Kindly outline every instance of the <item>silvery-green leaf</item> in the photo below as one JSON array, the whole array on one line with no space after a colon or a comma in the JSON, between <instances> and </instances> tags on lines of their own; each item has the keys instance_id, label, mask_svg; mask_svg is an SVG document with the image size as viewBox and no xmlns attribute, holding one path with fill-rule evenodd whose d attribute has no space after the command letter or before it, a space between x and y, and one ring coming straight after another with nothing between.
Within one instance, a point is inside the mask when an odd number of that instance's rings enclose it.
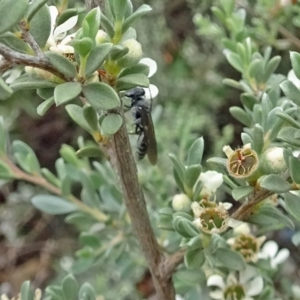
<instances>
[{"instance_id":1,"label":"silvery-green leaf","mask_svg":"<svg viewBox=\"0 0 300 300\"><path fill-rule=\"evenodd\" d=\"M264 176L261 182L260 181L260 186L263 188L276 193L281 193L289 191L291 188L291 184L289 183L279 175L272 174L270 175Z\"/></svg>"},{"instance_id":2,"label":"silvery-green leaf","mask_svg":"<svg viewBox=\"0 0 300 300\"><path fill-rule=\"evenodd\" d=\"M62 289L65 299L71 299L69 300L75 299L77 298L79 289L78 284L76 280L72 274L69 274L63 279L62 284Z\"/></svg>"},{"instance_id":3,"label":"silvery-green leaf","mask_svg":"<svg viewBox=\"0 0 300 300\"><path fill-rule=\"evenodd\" d=\"M74 63L73 63L65 57L64 56L57 53L48 51L45 54L48 58L53 66L59 71L66 76L69 77L73 78L76 77L77 71L75 66Z\"/></svg>"},{"instance_id":4,"label":"silvery-green leaf","mask_svg":"<svg viewBox=\"0 0 300 300\"><path fill-rule=\"evenodd\" d=\"M187 164L188 166L197 164L201 164L204 148L204 140L202 136L195 141L194 142L190 148L188 155Z\"/></svg>"},{"instance_id":5,"label":"silvery-green leaf","mask_svg":"<svg viewBox=\"0 0 300 300\"><path fill-rule=\"evenodd\" d=\"M106 110L112 109L120 106L120 100L118 94L108 85L104 83L100 83L96 82L98 83L93 83L83 86L83 92L87 100L95 109Z\"/></svg>"},{"instance_id":6,"label":"silvery-green leaf","mask_svg":"<svg viewBox=\"0 0 300 300\"><path fill-rule=\"evenodd\" d=\"M2 78L0 78L0 100L4 100L8 98L13 94L13 90L6 84Z\"/></svg>"},{"instance_id":7,"label":"silvery-green leaf","mask_svg":"<svg viewBox=\"0 0 300 300\"><path fill-rule=\"evenodd\" d=\"M285 198L285 202L286 208L290 215L291 215L297 219L299 222L300 220L300 197L294 194L290 193L286 193L284 194Z\"/></svg>"},{"instance_id":8,"label":"silvery-green leaf","mask_svg":"<svg viewBox=\"0 0 300 300\"><path fill-rule=\"evenodd\" d=\"M205 258L204 251L201 249L196 249L190 250L188 249L185 254L184 257L184 261L187 268L192 269L200 268L204 263L205 262Z\"/></svg>"},{"instance_id":9,"label":"silvery-green leaf","mask_svg":"<svg viewBox=\"0 0 300 300\"><path fill-rule=\"evenodd\" d=\"M55 215L60 214L64 214L72 212L78 210L78 207L72 203L62 198L56 196L44 194L34 196L31 200L32 204L38 209L46 213Z\"/></svg>"},{"instance_id":10,"label":"silvery-green leaf","mask_svg":"<svg viewBox=\"0 0 300 300\"><path fill-rule=\"evenodd\" d=\"M249 195L253 192L254 188L251 186L240 186L238 187L233 189L232 192L232 197L237 201L241 200Z\"/></svg>"},{"instance_id":11,"label":"silvery-green leaf","mask_svg":"<svg viewBox=\"0 0 300 300\"><path fill-rule=\"evenodd\" d=\"M114 134L121 128L122 124L122 117L118 114L107 114L103 119L101 123L101 129L102 129L104 133L112 135Z\"/></svg>"},{"instance_id":12,"label":"silvery-green leaf","mask_svg":"<svg viewBox=\"0 0 300 300\"><path fill-rule=\"evenodd\" d=\"M231 270L235 270L240 271L244 270L246 266L243 256L239 253L235 251L229 249L223 248L217 248L215 254L219 261L227 268Z\"/></svg>"},{"instance_id":13,"label":"silvery-green leaf","mask_svg":"<svg viewBox=\"0 0 300 300\"><path fill-rule=\"evenodd\" d=\"M37 113L41 116L43 116L54 103L54 97L50 97L50 98L44 101L39 105L38 105L37 109Z\"/></svg>"},{"instance_id":14,"label":"silvery-green leaf","mask_svg":"<svg viewBox=\"0 0 300 300\"><path fill-rule=\"evenodd\" d=\"M14 0L13 2L10 0L4 0L0 1L0 34L1 34L9 30L19 22L25 14L28 7L29 0Z\"/></svg>"},{"instance_id":15,"label":"silvery-green leaf","mask_svg":"<svg viewBox=\"0 0 300 300\"><path fill-rule=\"evenodd\" d=\"M70 101L77 97L81 92L82 88L81 89L81 84L78 82L65 82L67 83L63 83L56 86L54 90L54 98L56 105L57 106L58 106L65 103Z\"/></svg>"}]
</instances>

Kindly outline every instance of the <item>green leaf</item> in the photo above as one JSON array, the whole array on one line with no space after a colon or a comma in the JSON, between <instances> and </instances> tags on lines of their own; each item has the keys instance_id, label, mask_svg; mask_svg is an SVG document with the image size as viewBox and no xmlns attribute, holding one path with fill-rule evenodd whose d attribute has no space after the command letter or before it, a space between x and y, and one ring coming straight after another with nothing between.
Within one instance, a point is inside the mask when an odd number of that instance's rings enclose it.
<instances>
[{"instance_id":1,"label":"green leaf","mask_svg":"<svg viewBox=\"0 0 300 300\"><path fill-rule=\"evenodd\" d=\"M111 50L110 53L110 59L115 61L116 60L121 58L126 55L129 51L129 48L121 45L114 45Z\"/></svg>"},{"instance_id":2,"label":"green leaf","mask_svg":"<svg viewBox=\"0 0 300 300\"><path fill-rule=\"evenodd\" d=\"M173 224L175 231L179 233L182 236L186 238L192 238L199 235L200 233L196 226L190 221L184 218L180 217L175 217L173 220Z\"/></svg>"},{"instance_id":3,"label":"green leaf","mask_svg":"<svg viewBox=\"0 0 300 300\"><path fill-rule=\"evenodd\" d=\"M234 199L234 200L238 201L246 197L253 192L254 188L251 186L240 186L238 187L233 189L232 192L232 196Z\"/></svg>"},{"instance_id":4,"label":"green leaf","mask_svg":"<svg viewBox=\"0 0 300 300\"><path fill-rule=\"evenodd\" d=\"M99 6L98 8L97 6L96 8L92 9L85 17L83 21L83 22L87 22L89 29L89 31L87 35L84 34L84 29L83 32L83 37L88 37L94 40L96 36L99 29L100 23L100 15L101 15Z\"/></svg>"},{"instance_id":5,"label":"green leaf","mask_svg":"<svg viewBox=\"0 0 300 300\"><path fill-rule=\"evenodd\" d=\"M83 108L83 114L86 121L93 130L96 131L98 130L98 116L96 111L93 107L88 104L86 104Z\"/></svg>"},{"instance_id":6,"label":"green leaf","mask_svg":"<svg viewBox=\"0 0 300 300\"><path fill-rule=\"evenodd\" d=\"M44 101L39 105L38 105L37 109L37 113L41 116L43 116L54 103L54 97L50 97L50 98Z\"/></svg>"},{"instance_id":7,"label":"green leaf","mask_svg":"<svg viewBox=\"0 0 300 300\"><path fill-rule=\"evenodd\" d=\"M223 248L217 248L215 254L218 260L227 268L231 270L235 270L240 271L244 270L246 266L243 256L239 253L235 251L229 249Z\"/></svg>"},{"instance_id":8,"label":"green leaf","mask_svg":"<svg viewBox=\"0 0 300 300\"><path fill-rule=\"evenodd\" d=\"M284 194L285 198L285 202L286 208L289 214L296 218L299 222L300 220L300 197L288 192Z\"/></svg>"},{"instance_id":9,"label":"green leaf","mask_svg":"<svg viewBox=\"0 0 300 300\"><path fill-rule=\"evenodd\" d=\"M11 179L15 177L14 175L11 171L8 165L4 162L0 160L0 179Z\"/></svg>"},{"instance_id":10,"label":"green leaf","mask_svg":"<svg viewBox=\"0 0 300 300\"><path fill-rule=\"evenodd\" d=\"M61 182L52 172L45 168L42 168L41 171L42 174L45 179L52 184L58 187L60 187Z\"/></svg>"},{"instance_id":11,"label":"green leaf","mask_svg":"<svg viewBox=\"0 0 300 300\"><path fill-rule=\"evenodd\" d=\"M149 5L143 4L132 14L123 22L122 27L122 33L125 33L134 22L138 19L152 10L152 9Z\"/></svg>"},{"instance_id":12,"label":"green leaf","mask_svg":"<svg viewBox=\"0 0 300 300\"><path fill-rule=\"evenodd\" d=\"M38 90L36 91L39 97L45 100L49 99L49 98L53 97L54 91L54 89L52 88L38 88L40 89L36 89Z\"/></svg>"},{"instance_id":13,"label":"green leaf","mask_svg":"<svg viewBox=\"0 0 300 300\"><path fill-rule=\"evenodd\" d=\"M87 59L86 68L85 70L86 76L89 76L102 66L103 63L106 59L112 47L112 43L102 43L104 44L99 44L94 47L90 53Z\"/></svg>"},{"instance_id":14,"label":"green leaf","mask_svg":"<svg viewBox=\"0 0 300 300\"><path fill-rule=\"evenodd\" d=\"M31 200L32 204L38 209L46 213L56 215L60 214L64 214L76 211L78 208L76 205L62 198L55 196L44 194L34 196Z\"/></svg>"},{"instance_id":15,"label":"green leaf","mask_svg":"<svg viewBox=\"0 0 300 300\"><path fill-rule=\"evenodd\" d=\"M201 269L188 269L185 268L177 270L174 276L178 281L183 283L185 286L193 288L198 284L200 283L205 284L206 280L206 276L203 270ZM195 299L199 298L198 295L195 297L191 299Z\"/></svg>"},{"instance_id":16,"label":"green leaf","mask_svg":"<svg viewBox=\"0 0 300 300\"><path fill-rule=\"evenodd\" d=\"M35 79L31 77L27 76L26 76L19 78L20 79L14 81L10 86L14 91L28 89L47 88L55 87L57 85L56 83L41 79Z\"/></svg>"},{"instance_id":17,"label":"green leaf","mask_svg":"<svg viewBox=\"0 0 300 300\"><path fill-rule=\"evenodd\" d=\"M43 48L46 44L51 32L51 18L49 9L47 5L43 5L37 12L33 17L31 20L30 25L30 29L29 31L32 35L34 39L41 48ZM34 1L33 3L34 3L38 1Z\"/></svg>"},{"instance_id":18,"label":"green leaf","mask_svg":"<svg viewBox=\"0 0 300 300\"><path fill-rule=\"evenodd\" d=\"M120 106L120 100L117 93L108 85L104 83L92 83L87 85L83 86L83 92L88 102L96 109L104 110L108 110L113 109Z\"/></svg>"},{"instance_id":19,"label":"green leaf","mask_svg":"<svg viewBox=\"0 0 300 300\"><path fill-rule=\"evenodd\" d=\"M75 123L76 123L81 127L87 131L91 133L92 131L89 125L86 121L84 117L83 110L83 108L77 105L73 104L70 104L66 106L66 109L69 115Z\"/></svg>"},{"instance_id":20,"label":"green leaf","mask_svg":"<svg viewBox=\"0 0 300 300\"><path fill-rule=\"evenodd\" d=\"M259 124L255 124L254 129L253 127L253 132L252 137L253 141L252 145L254 152L255 150L257 154L260 154L263 149L264 145L264 134L263 129Z\"/></svg>"},{"instance_id":21,"label":"green leaf","mask_svg":"<svg viewBox=\"0 0 300 300\"><path fill-rule=\"evenodd\" d=\"M293 127L298 128L299 130L300 126L300 123L286 113L281 111L277 111L276 113L276 117L277 116L282 119L282 120L286 122Z\"/></svg>"},{"instance_id":22,"label":"green leaf","mask_svg":"<svg viewBox=\"0 0 300 300\"><path fill-rule=\"evenodd\" d=\"M202 169L200 165L191 165L187 167L184 172L184 186L187 194L191 196L193 189L194 185L199 177L200 174Z\"/></svg>"},{"instance_id":23,"label":"green leaf","mask_svg":"<svg viewBox=\"0 0 300 300\"><path fill-rule=\"evenodd\" d=\"M1 34L9 30L14 26L22 19L25 14L28 7L29 0L16 0L12 2L11 0L3 0L1 1L0 2L0 34Z\"/></svg>"},{"instance_id":24,"label":"green leaf","mask_svg":"<svg viewBox=\"0 0 300 300\"><path fill-rule=\"evenodd\" d=\"M292 67L297 78L300 79L300 54L296 52L292 51L290 51L290 58L292 66Z\"/></svg>"},{"instance_id":25,"label":"green leaf","mask_svg":"<svg viewBox=\"0 0 300 300\"><path fill-rule=\"evenodd\" d=\"M102 245L101 244L98 237L94 234L89 233L85 232L82 232L80 235L79 239L80 243L84 246L89 246L89 247L97 249L98 248Z\"/></svg>"},{"instance_id":26,"label":"green leaf","mask_svg":"<svg viewBox=\"0 0 300 300\"><path fill-rule=\"evenodd\" d=\"M14 155L18 163L22 169L29 173L38 174L40 173L40 165L35 153L28 145L21 141L15 140L12 144Z\"/></svg>"},{"instance_id":27,"label":"green leaf","mask_svg":"<svg viewBox=\"0 0 300 300\"><path fill-rule=\"evenodd\" d=\"M27 12L27 21L31 22L30 21L35 14L40 10L43 5L47 3L48 0L35 0L30 3L29 8Z\"/></svg>"},{"instance_id":28,"label":"green leaf","mask_svg":"<svg viewBox=\"0 0 300 300\"><path fill-rule=\"evenodd\" d=\"M88 157L103 157L103 153L99 147L95 146L87 146L80 149L76 152L76 154L79 158Z\"/></svg>"},{"instance_id":29,"label":"green leaf","mask_svg":"<svg viewBox=\"0 0 300 300\"><path fill-rule=\"evenodd\" d=\"M79 167L80 169L81 165L80 161L76 155L75 151L70 145L64 144L63 144L60 149L59 151L60 155L64 160L65 162L78 167Z\"/></svg>"},{"instance_id":30,"label":"green leaf","mask_svg":"<svg viewBox=\"0 0 300 300\"><path fill-rule=\"evenodd\" d=\"M107 17L102 13L101 15L101 19L100 21L101 25L110 37L111 38L113 38L115 34L114 26L113 25Z\"/></svg>"},{"instance_id":31,"label":"green leaf","mask_svg":"<svg viewBox=\"0 0 300 300\"><path fill-rule=\"evenodd\" d=\"M102 129L104 133L112 135L114 134L121 128L122 124L122 117L118 114L114 114L110 113L104 117L101 123L101 129Z\"/></svg>"},{"instance_id":32,"label":"green leaf","mask_svg":"<svg viewBox=\"0 0 300 300\"><path fill-rule=\"evenodd\" d=\"M233 68L234 68L238 71L242 73L243 73L243 65L241 60L239 56L236 54L229 51L228 50L225 54L226 58Z\"/></svg>"},{"instance_id":33,"label":"green leaf","mask_svg":"<svg viewBox=\"0 0 300 300\"><path fill-rule=\"evenodd\" d=\"M127 5L127 0L112 0L113 9L115 20L115 21L119 22L123 20L126 11Z\"/></svg>"},{"instance_id":34,"label":"green leaf","mask_svg":"<svg viewBox=\"0 0 300 300\"><path fill-rule=\"evenodd\" d=\"M256 97L255 97L251 94L247 93L243 93L240 98L241 98L241 101L244 106L245 107L251 110L252 110L254 106L258 101Z\"/></svg>"},{"instance_id":35,"label":"green leaf","mask_svg":"<svg viewBox=\"0 0 300 300\"><path fill-rule=\"evenodd\" d=\"M146 65L142 63L139 63L131 67L125 68L119 73L118 78L119 78L123 77L127 75L138 74L143 74L147 76L148 76L149 72L149 66Z\"/></svg>"},{"instance_id":36,"label":"green leaf","mask_svg":"<svg viewBox=\"0 0 300 300\"><path fill-rule=\"evenodd\" d=\"M32 300L34 296L34 295L30 287L30 281L26 281L22 283L20 290L21 299L24 300Z\"/></svg>"},{"instance_id":37,"label":"green leaf","mask_svg":"<svg viewBox=\"0 0 300 300\"><path fill-rule=\"evenodd\" d=\"M194 142L190 148L188 155L187 164L188 166L197 164L201 164L204 148L204 141L203 137L200 137Z\"/></svg>"},{"instance_id":38,"label":"green leaf","mask_svg":"<svg viewBox=\"0 0 300 300\"><path fill-rule=\"evenodd\" d=\"M265 205L258 208L247 220L248 222L260 225L260 226L279 225L283 225L288 227L289 228L294 229L294 225L292 221L286 216L280 212L277 208L272 205Z\"/></svg>"},{"instance_id":39,"label":"green leaf","mask_svg":"<svg viewBox=\"0 0 300 300\"><path fill-rule=\"evenodd\" d=\"M13 90L7 85L1 77L0 78L0 100L4 100L8 98L13 94Z\"/></svg>"},{"instance_id":40,"label":"green leaf","mask_svg":"<svg viewBox=\"0 0 300 300\"><path fill-rule=\"evenodd\" d=\"M183 165L181 163L175 156L174 154L169 154L169 156L172 162L174 169L175 170L179 177L179 179L182 184L183 187L183 181L185 169Z\"/></svg>"},{"instance_id":41,"label":"green leaf","mask_svg":"<svg viewBox=\"0 0 300 300\"><path fill-rule=\"evenodd\" d=\"M296 133L297 135L298 129L290 127L283 127L278 134L277 138L280 140L284 141L288 143L297 147L300 147L300 140L295 138Z\"/></svg>"},{"instance_id":42,"label":"green leaf","mask_svg":"<svg viewBox=\"0 0 300 300\"><path fill-rule=\"evenodd\" d=\"M290 184L285 180L281 177L278 175L273 174L265 176L264 176L260 184L261 187L270 191L277 193L283 193L289 191L291 188L291 184Z\"/></svg>"},{"instance_id":43,"label":"green leaf","mask_svg":"<svg viewBox=\"0 0 300 300\"><path fill-rule=\"evenodd\" d=\"M285 95L285 96L291 100L298 106L300 106L300 92L296 86L295 87L294 83L288 80L286 80L281 83L280 82L280 87Z\"/></svg>"},{"instance_id":44,"label":"green leaf","mask_svg":"<svg viewBox=\"0 0 300 300\"><path fill-rule=\"evenodd\" d=\"M22 40L22 39L11 32L7 32L1 36L0 37L0 42L6 45L12 49L22 53L28 53L32 52L32 50L30 46Z\"/></svg>"},{"instance_id":45,"label":"green leaf","mask_svg":"<svg viewBox=\"0 0 300 300\"><path fill-rule=\"evenodd\" d=\"M56 26L58 26L62 24L72 17L77 15L81 13L82 11L82 9L84 9L85 12L85 8L73 8L72 8L64 10L57 18L56 21Z\"/></svg>"},{"instance_id":46,"label":"green leaf","mask_svg":"<svg viewBox=\"0 0 300 300\"><path fill-rule=\"evenodd\" d=\"M200 249L195 249L193 250L187 250L184 256L184 261L187 268L192 269L201 268L205 261L205 258L204 251Z\"/></svg>"},{"instance_id":47,"label":"green leaf","mask_svg":"<svg viewBox=\"0 0 300 300\"><path fill-rule=\"evenodd\" d=\"M244 125L248 127L251 127L251 120L247 113L241 108L236 106L231 106L229 110L231 115L240 122Z\"/></svg>"},{"instance_id":48,"label":"green leaf","mask_svg":"<svg viewBox=\"0 0 300 300\"><path fill-rule=\"evenodd\" d=\"M293 157L295 156L290 156L288 162L288 163L290 174L292 178L295 183L300 184L300 162L299 158Z\"/></svg>"},{"instance_id":49,"label":"green leaf","mask_svg":"<svg viewBox=\"0 0 300 300\"><path fill-rule=\"evenodd\" d=\"M67 83L60 84L55 87L54 92L54 98L56 105L57 106L58 106L65 103L70 101L77 97L81 92L81 84L78 82L65 82Z\"/></svg>"},{"instance_id":50,"label":"green leaf","mask_svg":"<svg viewBox=\"0 0 300 300\"><path fill-rule=\"evenodd\" d=\"M237 81L229 78L226 78L222 80L222 83L225 85L227 85L234 88L241 90L243 90L243 88L240 82Z\"/></svg>"},{"instance_id":51,"label":"green leaf","mask_svg":"<svg viewBox=\"0 0 300 300\"><path fill-rule=\"evenodd\" d=\"M90 53L94 45L94 41L90 38L89 37L85 37L81 39L75 39L73 40L71 45L74 47L76 54L77 52L80 56L85 57Z\"/></svg>"},{"instance_id":52,"label":"green leaf","mask_svg":"<svg viewBox=\"0 0 300 300\"><path fill-rule=\"evenodd\" d=\"M96 300L96 294L92 286L88 283L84 283L80 289L79 294L79 296L78 294L80 300Z\"/></svg>"},{"instance_id":53,"label":"green leaf","mask_svg":"<svg viewBox=\"0 0 300 300\"><path fill-rule=\"evenodd\" d=\"M45 54L48 58L53 66L59 71L66 76L69 77L73 78L76 77L77 71L75 66L72 62L62 55L61 55L57 53L48 51Z\"/></svg>"},{"instance_id":54,"label":"green leaf","mask_svg":"<svg viewBox=\"0 0 300 300\"><path fill-rule=\"evenodd\" d=\"M281 57L279 56L275 56L270 59L270 60L267 64L265 70L265 82L267 81L270 76L274 73L278 66L281 60Z\"/></svg>"},{"instance_id":55,"label":"green leaf","mask_svg":"<svg viewBox=\"0 0 300 300\"><path fill-rule=\"evenodd\" d=\"M78 299L77 298L79 289L78 284L76 280L72 274L70 274L64 278L62 282L62 291L64 295L65 299L72 300Z\"/></svg>"},{"instance_id":56,"label":"green leaf","mask_svg":"<svg viewBox=\"0 0 300 300\"><path fill-rule=\"evenodd\" d=\"M128 90L137 86L144 87L148 87L149 85L149 80L147 76L143 74L132 74L130 75L126 75L122 77L117 79L116 84L116 90L119 91Z\"/></svg>"},{"instance_id":57,"label":"green leaf","mask_svg":"<svg viewBox=\"0 0 300 300\"><path fill-rule=\"evenodd\" d=\"M4 120L2 116L0 116L0 154L4 154L6 153L7 141L7 134L6 130L4 126Z\"/></svg>"}]
</instances>

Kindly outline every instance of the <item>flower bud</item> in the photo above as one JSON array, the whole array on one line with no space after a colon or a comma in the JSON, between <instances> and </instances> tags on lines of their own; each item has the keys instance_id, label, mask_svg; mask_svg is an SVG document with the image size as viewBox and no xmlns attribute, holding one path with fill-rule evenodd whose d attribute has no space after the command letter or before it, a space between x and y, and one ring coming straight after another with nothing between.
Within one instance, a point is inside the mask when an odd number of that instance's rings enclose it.
<instances>
[{"instance_id":1,"label":"flower bud","mask_svg":"<svg viewBox=\"0 0 300 300\"><path fill-rule=\"evenodd\" d=\"M29 66L26 66L25 68L25 72L31 76L31 77L36 78L40 78L44 79L48 81L59 83L62 83L63 81L63 80L56 76L52 74L52 73L45 70Z\"/></svg>"},{"instance_id":2,"label":"flower bud","mask_svg":"<svg viewBox=\"0 0 300 300\"><path fill-rule=\"evenodd\" d=\"M267 149L262 155L260 161L260 167L263 173L268 174L274 174L280 173L285 170L286 170L287 167L284 158L283 152L283 148L279 147L274 147Z\"/></svg>"},{"instance_id":3,"label":"flower bud","mask_svg":"<svg viewBox=\"0 0 300 300\"><path fill-rule=\"evenodd\" d=\"M108 35L105 31L101 30L98 30L97 34L95 39L97 44L101 44L107 42L111 41L110 40Z\"/></svg>"},{"instance_id":4,"label":"flower bud","mask_svg":"<svg viewBox=\"0 0 300 300\"><path fill-rule=\"evenodd\" d=\"M127 40L123 41L122 46L128 47L129 51L126 55L121 58L117 60L117 64L122 68L124 68L132 66L138 63L140 60L142 56L142 49L141 44L134 39L129 39Z\"/></svg>"},{"instance_id":5,"label":"flower bud","mask_svg":"<svg viewBox=\"0 0 300 300\"><path fill-rule=\"evenodd\" d=\"M173 197L172 204L173 209L177 212L181 211L184 212L189 212L191 209L191 201L187 195L185 194L178 194Z\"/></svg>"}]
</instances>

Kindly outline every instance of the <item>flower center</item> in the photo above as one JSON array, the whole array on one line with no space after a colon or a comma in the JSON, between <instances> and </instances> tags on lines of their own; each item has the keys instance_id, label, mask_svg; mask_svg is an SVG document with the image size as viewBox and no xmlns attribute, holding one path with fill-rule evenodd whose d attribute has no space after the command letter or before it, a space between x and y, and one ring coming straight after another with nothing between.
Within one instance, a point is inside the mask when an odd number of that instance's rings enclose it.
<instances>
[{"instance_id":1,"label":"flower center","mask_svg":"<svg viewBox=\"0 0 300 300\"><path fill-rule=\"evenodd\" d=\"M227 300L241 300L245 298L245 292L243 286L239 284L235 284L235 285L228 286L224 292L224 298Z\"/></svg>"},{"instance_id":2,"label":"flower center","mask_svg":"<svg viewBox=\"0 0 300 300\"><path fill-rule=\"evenodd\" d=\"M242 234L236 238L233 247L232 245L233 249L241 253L247 262L251 261L251 260L257 253L259 249L257 248L259 248L255 237L251 235Z\"/></svg>"}]
</instances>

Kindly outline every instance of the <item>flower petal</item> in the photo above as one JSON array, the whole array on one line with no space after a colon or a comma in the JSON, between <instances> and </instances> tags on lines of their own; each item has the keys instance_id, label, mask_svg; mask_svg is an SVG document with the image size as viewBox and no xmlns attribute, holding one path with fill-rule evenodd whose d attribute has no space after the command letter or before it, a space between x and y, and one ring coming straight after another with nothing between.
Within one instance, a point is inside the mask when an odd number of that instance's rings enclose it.
<instances>
[{"instance_id":1,"label":"flower petal","mask_svg":"<svg viewBox=\"0 0 300 300\"><path fill-rule=\"evenodd\" d=\"M234 228L238 227L239 226L243 223L243 221L232 219L234 218L229 218L228 222L228 226Z\"/></svg>"},{"instance_id":2,"label":"flower petal","mask_svg":"<svg viewBox=\"0 0 300 300\"><path fill-rule=\"evenodd\" d=\"M220 300L224 300L224 294L222 290L215 290L217 291L213 291L209 293L210 297L213 299Z\"/></svg>"},{"instance_id":3,"label":"flower petal","mask_svg":"<svg viewBox=\"0 0 300 300\"><path fill-rule=\"evenodd\" d=\"M149 88L144 88L145 92L145 95L146 99L149 99L147 100L155 98L158 94L159 92L158 88L155 85L151 84L150 83Z\"/></svg>"},{"instance_id":4,"label":"flower petal","mask_svg":"<svg viewBox=\"0 0 300 300\"><path fill-rule=\"evenodd\" d=\"M149 72L148 76L149 78L153 76L156 73L157 69L157 65L156 61L152 60L154 59L146 58L144 58L140 60L140 63L147 65L149 68Z\"/></svg>"},{"instance_id":5,"label":"flower petal","mask_svg":"<svg viewBox=\"0 0 300 300\"><path fill-rule=\"evenodd\" d=\"M277 254L274 259L271 260L271 264L272 268L276 268L276 266L280 264L286 260L289 256L290 255L290 251L288 249L284 248L285 249L281 249Z\"/></svg>"},{"instance_id":6,"label":"flower petal","mask_svg":"<svg viewBox=\"0 0 300 300\"><path fill-rule=\"evenodd\" d=\"M268 241L263 245L262 250L263 253L272 259L272 257L273 259L278 251L278 246L276 242L271 240L272 241Z\"/></svg>"},{"instance_id":7,"label":"flower petal","mask_svg":"<svg viewBox=\"0 0 300 300\"><path fill-rule=\"evenodd\" d=\"M221 276L216 274L217 275L213 275L208 278L207 282L207 286L217 286L223 289L225 287L225 283L222 277Z\"/></svg>"},{"instance_id":8,"label":"flower petal","mask_svg":"<svg viewBox=\"0 0 300 300\"><path fill-rule=\"evenodd\" d=\"M215 171L205 171L207 172L202 172L199 177L200 181L202 181L207 190L211 192L215 192L217 189L217 188L221 186L223 182L223 176L222 174Z\"/></svg>"},{"instance_id":9,"label":"flower petal","mask_svg":"<svg viewBox=\"0 0 300 300\"><path fill-rule=\"evenodd\" d=\"M256 275L257 275L257 271L256 268L253 267L249 265L247 265L245 269L246 270L241 271L239 274L240 283L243 284L247 283L248 281Z\"/></svg>"},{"instance_id":10,"label":"flower petal","mask_svg":"<svg viewBox=\"0 0 300 300\"><path fill-rule=\"evenodd\" d=\"M78 16L74 16L70 18L67 21L60 25L54 30L53 35L56 40L64 38L68 30L72 29L76 24L78 19Z\"/></svg>"},{"instance_id":11,"label":"flower petal","mask_svg":"<svg viewBox=\"0 0 300 300\"><path fill-rule=\"evenodd\" d=\"M247 283L245 285L246 294L250 296L254 296L258 295L262 292L263 288L263 280L261 276L258 276L254 278L254 279Z\"/></svg>"}]
</instances>

